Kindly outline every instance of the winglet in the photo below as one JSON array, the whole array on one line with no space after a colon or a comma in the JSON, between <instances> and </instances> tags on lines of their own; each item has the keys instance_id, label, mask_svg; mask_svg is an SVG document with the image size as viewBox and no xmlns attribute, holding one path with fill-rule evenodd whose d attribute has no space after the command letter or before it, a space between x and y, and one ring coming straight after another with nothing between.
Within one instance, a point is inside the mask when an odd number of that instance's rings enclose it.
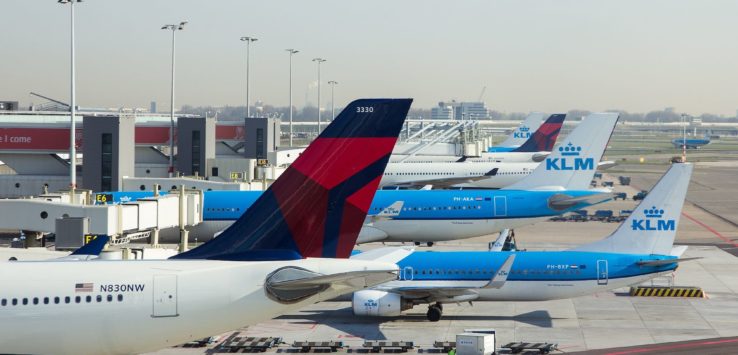
<instances>
[{"instance_id":1,"label":"winglet","mask_svg":"<svg viewBox=\"0 0 738 355\"><path fill-rule=\"evenodd\" d=\"M101 235L91 240L86 244L74 251L71 255L77 255L75 256L84 255L97 256L101 253L105 246L109 242L110 237L106 235Z\"/></svg>"},{"instance_id":2,"label":"winglet","mask_svg":"<svg viewBox=\"0 0 738 355\"><path fill-rule=\"evenodd\" d=\"M505 283L507 279L515 259L515 254L511 252L511 254L505 261L497 272L487 285L482 288L491 288L498 289L502 287Z\"/></svg>"},{"instance_id":3,"label":"winglet","mask_svg":"<svg viewBox=\"0 0 738 355\"><path fill-rule=\"evenodd\" d=\"M397 201L392 204L373 216L371 216L371 222L375 222L379 220L387 220L399 216L405 201Z\"/></svg>"},{"instance_id":4,"label":"winglet","mask_svg":"<svg viewBox=\"0 0 738 355\"><path fill-rule=\"evenodd\" d=\"M509 235L510 229L505 229L500 232L498 237L492 245L492 247L488 250L492 252L497 252L502 251L502 250L507 239Z\"/></svg>"}]
</instances>

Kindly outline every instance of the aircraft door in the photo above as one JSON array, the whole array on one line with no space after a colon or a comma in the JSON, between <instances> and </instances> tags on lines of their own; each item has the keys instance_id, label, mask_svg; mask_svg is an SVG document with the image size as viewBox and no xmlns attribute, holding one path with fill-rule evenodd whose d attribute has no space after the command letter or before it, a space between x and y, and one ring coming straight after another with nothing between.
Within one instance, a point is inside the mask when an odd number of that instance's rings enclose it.
<instances>
[{"instance_id":1,"label":"aircraft door","mask_svg":"<svg viewBox=\"0 0 738 355\"><path fill-rule=\"evenodd\" d=\"M153 284L153 310L152 317L173 317L178 316L177 301L177 275L154 275Z\"/></svg>"},{"instance_id":2,"label":"aircraft door","mask_svg":"<svg viewBox=\"0 0 738 355\"><path fill-rule=\"evenodd\" d=\"M403 270L403 275L402 279L405 280L413 280L414 275L413 272L414 271L412 267L408 266L406 266Z\"/></svg>"},{"instance_id":3,"label":"aircraft door","mask_svg":"<svg viewBox=\"0 0 738 355\"><path fill-rule=\"evenodd\" d=\"M494 199L493 214L495 217L502 216L506 216L507 214L507 209L506 196L495 196Z\"/></svg>"},{"instance_id":4,"label":"aircraft door","mask_svg":"<svg viewBox=\"0 0 738 355\"><path fill-rule=\"evenodd\" d=\"M608 283L608 265L607 260L598 260L597 263L597 284L600 285L607 285Z\"/></svg>"}]
</instances>

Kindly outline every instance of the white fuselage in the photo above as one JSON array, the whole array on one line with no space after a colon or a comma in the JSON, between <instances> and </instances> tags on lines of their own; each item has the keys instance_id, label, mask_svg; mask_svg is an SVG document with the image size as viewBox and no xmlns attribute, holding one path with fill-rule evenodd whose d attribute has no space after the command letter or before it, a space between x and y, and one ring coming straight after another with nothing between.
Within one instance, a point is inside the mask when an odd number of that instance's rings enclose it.
<instances>
[{"instance_id":1,"label":"white fuselage","mask_svg":"<svg viewBox=\"0 0 738 355\"><path fill-rule=\"evenodd\" d=\"M424 220L410 220L388 219L375 221L370 225L363 225L357 241L358 244L375 241L422 242L434 242L472 238L497 233L505 229L512 229L544 221L550 217L541 217L537 218L472 219ZM197 225L188 227L191 242L204 242L212 238L217 233L223 230L233 223L233 221L222 221L205 221ZM170 229L161 231L159 240L167 242L173 242L178 240L178 230Z\"/></svg>"},{"instance_id":2,"label":"white fuselage","mask_svg":"<svg viewBox=\"0 0 738 355\"><path fill-rule=\"evenodd\" d=\"M527 176L537 167L539 163L502 163L494 161L488 162L416 162L388 163L379 186L406 185L410 184L421 185L425 183L431 184L448 179L453 186L498 189L511 185ZM486 177L493 169L497 169L496 174ZM477 180L467 182L462 180L466 178Z\"/></svg>"},{"instance_id":3,"label":"white fuselage","mask_svg":"<svg viewBox=\"0 0 738 355\"><path fill-rule=\"evenodd\" d=\"M130 354L155 350L222 333L226 331L263 321L312 303L354 290L346 286L332 286L326 291L292 304L279 303L267 296L264 287L265 280L270 273L283 266L296 266L324 274L364 270L367 266L376 268L378 263L328 259L306 259L291 261L259 262L240 262L197 260L50 262L9 262L0 264L0 350L4 353L65 354Z\"/></svg>"},{"instance_id":4,"label":"white fuselage","mask_svg":"<svg viewBox=\"0 0 738 355\"><path fill-rule=\"evenodd\" d=\"M468 157L466 161L480 161L491 162L495 161L500 162L529 162L540 161L551 152L484 152L478 157ZM398 154L393 154L390 159L390 163L401 162L455 162L462 158L461 156L447 155L416 155L408 158L408 155Z\"/></svg>"}]
</instances>

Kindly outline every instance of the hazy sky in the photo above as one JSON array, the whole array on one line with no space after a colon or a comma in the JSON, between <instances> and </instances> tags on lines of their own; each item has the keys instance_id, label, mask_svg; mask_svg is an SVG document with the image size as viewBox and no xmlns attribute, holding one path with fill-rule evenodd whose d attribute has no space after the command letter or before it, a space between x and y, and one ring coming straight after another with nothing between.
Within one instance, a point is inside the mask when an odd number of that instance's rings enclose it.
<instances>
[{"instance_id":1,"label":"hazy sky","mask_svg":"<svg viewBox=\"0 0 738 355\"><path fill-rule=\"evenodd\" d=\"M301 50L294 58L294 104L301 108L306 98L315 103L317 93L310 85L318 78L314 56L328 59L322 66L323 106L331 100L327 80L335 80L337 106L359 97L415 97L414 107L431 107L442 99L476 100L484 86L488 86L484 98L489 108L504 111L563 111L574 109L602 110L616 108L640 112L672 106L678 111L693 114L708 112L735 116L738 103L738 1L635 0L599 1L591 0L423 1L276 1L88 0L75 5L77 33L78 105L89 107L148 107L150 101L158 101L160 110L169 108L171 32L160 30L162 24L190 21L185 30L177 34L177 105L242 105L245 101L245 45L238 38L246 35L260 38L251 46L252 102L259 99L274 105L288 104L288 56L285 47ZM3 18L0 22L0 99L15 99L24 104L42 101L27 95L31 90L68 101L69 71L69 5L59 5L53 0L3 0Z\"/></svg>"}]
</instances>

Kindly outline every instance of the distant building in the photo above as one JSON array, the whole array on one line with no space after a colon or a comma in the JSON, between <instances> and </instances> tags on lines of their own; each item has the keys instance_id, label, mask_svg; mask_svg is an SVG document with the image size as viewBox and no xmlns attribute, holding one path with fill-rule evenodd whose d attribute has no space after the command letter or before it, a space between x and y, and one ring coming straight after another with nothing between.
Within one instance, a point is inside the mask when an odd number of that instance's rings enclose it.
<instances>
[{"instance_id":1,"label":"distant building","mask_svg":"<svg viewBox=\"0 0 738 355\"><path fill-rule=\"evenodd\" d=\"M156 113L157 111L157 105L156 101L151 101L150 105L150 109L149 112L152 113Z\"/></svg>"},{"instance_id":2,"label":"distant building","mask_svg":"<svg viewBox=\"0 0 738 355\"><path fill-rule=\"evenodd\" d=\"M450 102L439 102L437 106L431 109L431 118L434 119L489 119L491 118L488 110L483 102L460 102L452 101Z\"/></svg>"},{"instance_id":3,"label":"distant building","mask_svg":"<svg viewBox=\"0 0 738 355\"><path fill-rule=\"evenodd\" d=\"M18 102L16 101L0 101L0 111L17 111L18 109Z\"/></svg>"}]
</instances>

